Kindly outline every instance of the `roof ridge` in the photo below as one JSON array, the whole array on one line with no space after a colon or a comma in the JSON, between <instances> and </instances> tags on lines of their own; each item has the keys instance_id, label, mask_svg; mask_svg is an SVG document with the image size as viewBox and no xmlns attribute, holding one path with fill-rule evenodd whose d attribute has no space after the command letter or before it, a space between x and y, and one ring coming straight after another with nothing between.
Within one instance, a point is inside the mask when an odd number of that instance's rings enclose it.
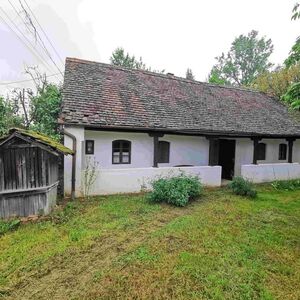
<instances>
[{"instance_id":1,"label":"roof ridge","mask_svg":"<svg viewBox=\"0 0 300 300\"><path fill-rule=\"evenodd\" d=\"M269 98L270 96L265 93L261 92L257 90L244 87L240 87L224 85L220 85L201 81L188 79L186 78L173 75L169 75L161 73L146 70L140 69L133 69L124 67L96 61L82 59L70 57L66 57L66 61L71 61L79 63L90 64L97 64L102 66L108 68L118 69L123 71L130 72L144 73L152 76L165 78L173 80L181 81L182 82L186 82L199 85L206 85L213 88L218 88L231 89L244 91L257 93L261 93L266 94Z\"/></svg>"}]
</instances>

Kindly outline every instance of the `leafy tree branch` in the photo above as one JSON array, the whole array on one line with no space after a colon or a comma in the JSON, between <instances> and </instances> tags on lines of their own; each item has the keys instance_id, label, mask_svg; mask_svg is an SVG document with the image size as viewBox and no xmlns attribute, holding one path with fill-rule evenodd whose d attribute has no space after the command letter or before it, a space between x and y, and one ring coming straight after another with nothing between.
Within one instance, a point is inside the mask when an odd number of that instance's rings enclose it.
<instances>
[{"instance_id":1,"label":"leafy tree branch","mask_svg":"<svg viewBox=\"0 0 300 300\"><path fill-rule=\"evenodd\" d=\"M164 73L164 70L158 71L160 70L154 70L143 62L142 58L141 56L138 60L134 55L130 55L129 53L125 53L125 50L121 47L119 47L115 50L114 50L110 58L110 63L117 66L125 67L131 69L138 69L155 72L158 73Z\"/></svg>"},{"instance_id":2,"label":"leafy tree branch","mask_svg":"<svg viewBox=\"0 0 300 300\"><path fill-rule=\"evenodd\" d=\"M209 75L208 82L213 83L240 86L249 86L257 76L264 72L269 70L273 65L273 64L269 62L269 58L273 51L273 45L271 39L267 39L264 37L259 38L257 31L253 30L247 34L249 35L241 35L234 40L228 53L222 53L222 55L216 58L217 62L213 67Z\"/></svg>"}]
</instances>

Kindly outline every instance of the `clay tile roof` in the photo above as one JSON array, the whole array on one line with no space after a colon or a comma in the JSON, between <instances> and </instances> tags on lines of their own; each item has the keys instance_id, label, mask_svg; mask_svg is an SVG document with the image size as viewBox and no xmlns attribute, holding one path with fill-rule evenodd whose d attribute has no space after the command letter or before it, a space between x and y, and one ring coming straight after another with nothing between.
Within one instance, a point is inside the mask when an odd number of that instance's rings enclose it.
<instances>
[{"instance_id":1,"label":"clay tile roof","mask_svg":"<svg viewBox=\"0 0 300 300\"><path fill-rule=\"evenodd\" d=\"M256 91L240 88L219 86L185 79L174 76L166 75L140 70L133 70L100 63L71 58L67 57L63 93L63 103L60 119L64 124L92 127L127 128L203 133L209 132L216 133L224 133L236 135L300 135L300 122L288 111L287 107L276 99Z\"/></svg>"}]
</instances>

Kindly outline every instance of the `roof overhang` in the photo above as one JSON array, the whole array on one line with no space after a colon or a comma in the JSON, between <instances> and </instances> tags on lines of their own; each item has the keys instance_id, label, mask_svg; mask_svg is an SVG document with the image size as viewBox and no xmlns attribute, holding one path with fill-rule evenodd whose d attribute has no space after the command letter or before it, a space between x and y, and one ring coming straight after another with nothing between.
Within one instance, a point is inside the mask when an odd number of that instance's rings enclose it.
<instances>
[{"instance_id":1,"label":"roof overhang","mask_svg":"<svg viewBox=\"0 0 300 300\"><path fill-rule=\"evenodd\" d=\"M288 138L293 138L300 139L300 132L296 134L270 134L266 133L246 132L219 131L203 129L185 129L163 128L143 127L121 126L100 125L73 123L68 123L64 122L63 125L70 127L82 127L87 130L102 131L111 131L132 132L151 133L158 132L166 134L185 135L195 136L216 137L224 137L247 138L253 138L253 137L277 139Z\"/></svg>"}]
</instances>

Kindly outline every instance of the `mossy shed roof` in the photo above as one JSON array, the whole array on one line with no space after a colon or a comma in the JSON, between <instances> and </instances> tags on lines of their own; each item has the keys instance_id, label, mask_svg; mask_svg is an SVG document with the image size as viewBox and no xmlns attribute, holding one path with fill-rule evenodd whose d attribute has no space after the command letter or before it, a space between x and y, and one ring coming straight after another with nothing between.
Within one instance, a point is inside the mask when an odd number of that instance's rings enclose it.
<instances>
[{"instance_id":1,"label":"mossy shed roof","mask_svg":"<svg viewBox=\"0 0 300 300\"><path fill-rule=\"evenodd\" d=\"M34 140L35 142L40 143L49 147L56 151L65 155L73 154L73 151L62 144L51 138L38 132L36 132L31 130L27 130L18 128L12 128L7 135L0 137L0 144L14 135L15 136L21 135L26 137L30 139L30 140Z\"/></svg>"}]
</instances>

